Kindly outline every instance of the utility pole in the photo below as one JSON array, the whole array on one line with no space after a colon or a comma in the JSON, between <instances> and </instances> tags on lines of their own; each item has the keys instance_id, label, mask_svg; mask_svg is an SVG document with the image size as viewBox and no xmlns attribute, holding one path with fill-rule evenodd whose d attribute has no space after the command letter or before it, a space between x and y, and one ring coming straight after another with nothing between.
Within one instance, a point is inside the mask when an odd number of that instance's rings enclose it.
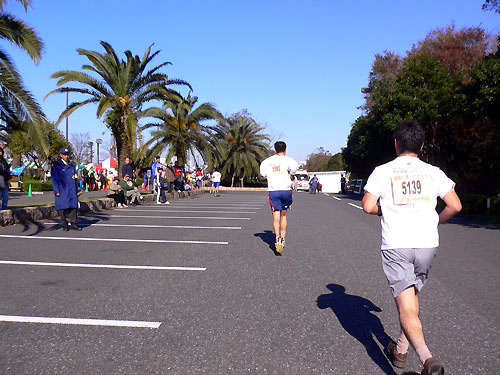
<instances>
[{"instance_id":1,"label":"utility pole","mask_svg":"<svg viewBox=\"0 0 500 375\"><path fill-rule=\"evenodd\" d=\"M97 164L101 163L100 162L99 152L100 144L104 143L102 139L96 139L97 149Z\"/></svg>"},{"instance_id":2,"label":"utility pole","mask_svg":"<svg viewBox=\"0 0 500 375\"><path fill-rule=\"evenodd\" d=\"M68 142L68 117L66 117L66 139ZM70 93L66 92L66 109L68 108L69 104L69 94Z\"/></svg>"},{"instance_id":3,"label":"utility pole","mask_svg":"<svg viewBox=\"0 0 500 375\"><path fill-rule=\"evenodd\" d=\"M90 163L93 163L93 142L91 141L88 142L88 146L90 149Z\"/></svg>"}]
</instances>

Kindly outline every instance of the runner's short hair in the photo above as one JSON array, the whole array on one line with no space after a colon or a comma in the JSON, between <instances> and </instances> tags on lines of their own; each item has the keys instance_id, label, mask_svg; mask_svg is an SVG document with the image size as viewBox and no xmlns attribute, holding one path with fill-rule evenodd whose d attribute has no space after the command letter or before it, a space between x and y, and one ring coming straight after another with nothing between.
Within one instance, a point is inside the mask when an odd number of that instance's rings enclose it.
<instances>
[{"instance_id":1,"label":"runner's short hair","mask_svg":"<svg viewBox=\"0 0 500 375\"><path fill-rule=\"evenodd\" d=\"M278 153L285 152L286 150L286 143L283 141L277 141L274 145L275 151Z\"/></svg>"},{"instance_id":2,"label":"runner's short hair","mask_svg":"<svg viewBox=\"0 0 500 375\"><path fill-rule=\"evenodd\" d=\"M419 154L424 143L425 137L425 132L422 126L416 121L404 121L399 124L396 128L394 132L394 137L398 143L401 152L409 152Z\"/></svg>"}]
</instances>

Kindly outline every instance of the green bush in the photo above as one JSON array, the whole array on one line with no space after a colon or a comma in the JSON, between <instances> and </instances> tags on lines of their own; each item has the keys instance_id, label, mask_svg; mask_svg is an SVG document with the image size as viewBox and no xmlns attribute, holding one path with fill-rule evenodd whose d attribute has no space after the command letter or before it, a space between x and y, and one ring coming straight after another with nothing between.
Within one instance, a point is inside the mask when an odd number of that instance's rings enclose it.
<instances>
[{"instance_id":1,"label":"green bush","mask_svg":"<svg viewBox=\"0 0 500 375\"><path fill-rule=\"evenodd\" d=\"M51 191L53 190L52 183L49 179L47 182L30 177L24 177L22 181L23 181L23 191L29 192L29 187L31 184L32 188L32 191Z\"/></svg>"},{"instance_id":2,"label":"green bush","mask_svg":"<svg viewBox=\"0 0 500 375\"><path fill-rule=\"evenodd\" d=\"M459 193L459 197L461 201L462 205L462 213L467 214L500 214L500 197L490 197L486 195L482 194L466 193ZM486 204L488 198L490 198L490 208L488 211Z\"/></svg>"}]
</instances>

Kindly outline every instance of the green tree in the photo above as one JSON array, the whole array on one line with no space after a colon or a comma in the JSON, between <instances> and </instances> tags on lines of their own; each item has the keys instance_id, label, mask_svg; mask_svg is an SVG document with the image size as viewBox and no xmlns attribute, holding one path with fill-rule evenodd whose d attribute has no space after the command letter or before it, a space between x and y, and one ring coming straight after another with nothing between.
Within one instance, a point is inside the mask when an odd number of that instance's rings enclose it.
<instances>
[{"instance_id":1,"label":"green tree","mask_svg":"<svg viewBox=\"0 0 500 375\"><path fill-rule=\"evenodd\" d=\"M271 154L269 143L270 139L269 135L264 133L265 128L257 123L250 116L249 112L243 111L231 116L223 121L219 122L215 130L217 139L220 158L218 163L214 167L220 170L222 175L226 178L231 177L231 186L233 186L235 179L239 179L241 188L244 186L244 179L251 177L258 176L261 162Z\"/></svg>"},{"instance_id":2,"label":"green tree","mask_svg":"<svg viewBox=\"0 0 500 375\"><path fill-rule=\"evenodd\" d=\"M29 132L29 122L19 123L17 127L10 133L8 142L10 150L15 154L26 156L29 159L40 165L42 161L51 160L55 160L58 158L61 148L66 147L71 148L71 144L67 141L61 131L54 124L47 121L40 122L41 129L46 136L47 146L41 144L37 138L30 137ZM45 147L48 146L48 153L45 152Z\"/></svg>"},{"instance_id":3,"label":"green tree","mask_svg":"<svg viewBox=\"0 0 500 375\"><path fill-rule=\"evenodd\" d=\"M322 147L320 147L309 155L306 161L306 167L308 171L323 171L327 170L328 162L332 156L330 152L326 150Z\"/></svg>"},{"instance_id":4,"label":"green tree","mask_svg":"<svg viewBox=\"0 0 500 375\"><path fill-rule=\"evenodd\" d=\"M39 138L46 154L48 150L46 139L47 135L43 133L41 121L45 118L41 108L32 95L25 87L21 77L8 55L4 50L0 48L0 130L3 134L2 139L9 139L9 133L23 129L29 132L30 136ZM39 61L43 50L43 43L33 28L26 25L23 21L4 11L5 6L9 1L0 0L0 38L13 44L25 51L36 65ZM27 11L31 4L31 0L17 0L22 3ZM19 165L20 159L19 154L14 160L13 166ZM15 125L22 122L24 125Z\"/></svg>"},{"instance_id":5,"label":"green tree","mask_svg":"<svg viewBox=\"0 0 500 375\"><path fill-rule=\"evenodd\" d=\"M326 170L329 171L341 171L345 170L345 167L342 154L341 152L334 154L328 161L327 167Z\"/></svg>"},{"instance_id":6,"label":"green tree","mask_svg":"<svg viewBox=\"0 0 500 375\"><path fill-rule=\"evenodd\" d=\"M151 138L143 146L150 149L151 158L168 149L168 159L175 154L180 166L185 164L188 153L192 155L197 151L200 153L205 161L209 161L213 147L210 143L210 127L203 123L207 120L215 120L223 118L212 103L204 103L195 108L198 98L189 94L186 98L172 93L167 93L167 95L162 97L164 104L163 108L151 108L144 113L148 116L160 120L160 123L150 123L143 126L141 130L152 129Z\"/></svg>"},{"instance_id":7,"label":"green tree","mask_svg":"<svg viewBox=\"0 0 500 375\"><path fill-rule=\"evenodd\" d=\"M52 94L71 92L86 95L85 100L71 103L61 114L57 123L70 116L75 110L88 104L97 104L97 118L105 117L105 122L112 132L116 142L120 167L124 162L125 158L136 151L138 120L145 116L141 109L145 103L163 96L172 91L167 87L173 84L190 85L186 82L179 80L169 80L167 75L160 73L159 69L172 63L165 62L148 69L151 62L161 51L151 52L151 45L146 51L143 57L135 56L129 51L125 52L126 60L120 60L110 43L100 42L105 51L104 55L98 52L81 49L77 50L79 54L85 56L89 61L91 65L83 65L81 69L97 74L97 78L85 72L75 71L60 71L53 74L52 78L58 78L57 86L62 86L70 82L76 82L80 87L60 87L48 93L46 97Z\"/></svg>"}]
</instances>

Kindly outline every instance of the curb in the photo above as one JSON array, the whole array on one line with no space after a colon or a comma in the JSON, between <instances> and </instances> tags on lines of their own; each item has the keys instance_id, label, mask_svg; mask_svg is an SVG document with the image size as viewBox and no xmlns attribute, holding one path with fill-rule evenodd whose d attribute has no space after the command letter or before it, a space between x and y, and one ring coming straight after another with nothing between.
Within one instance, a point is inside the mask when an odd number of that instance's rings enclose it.
<instances>
[{"instance_id":1,"label":"curb","mask_svg":"<svg viewBox=\"0 0 500 375\"><path fill-rule=\"evenodd\" d=\"M0 226L5 226L19 224L25 224L35 222L41 220L59 217L59 215L55 207L55 202L47 205L3 210L0 210ZM110 209L116 206L114 199L110 198L102 198L84 202L80 202L80 206L79 213L83 214L91 212L97 212L106 209ZM204 194L204 190L196 190L188 193L180 193L174 192L170 193L166 193L167 199L171 200L193 198L196 196ZM152 203L156 201L156 195L152 194L143 195L143 203Z\"/></svg>"}]
</instances>

